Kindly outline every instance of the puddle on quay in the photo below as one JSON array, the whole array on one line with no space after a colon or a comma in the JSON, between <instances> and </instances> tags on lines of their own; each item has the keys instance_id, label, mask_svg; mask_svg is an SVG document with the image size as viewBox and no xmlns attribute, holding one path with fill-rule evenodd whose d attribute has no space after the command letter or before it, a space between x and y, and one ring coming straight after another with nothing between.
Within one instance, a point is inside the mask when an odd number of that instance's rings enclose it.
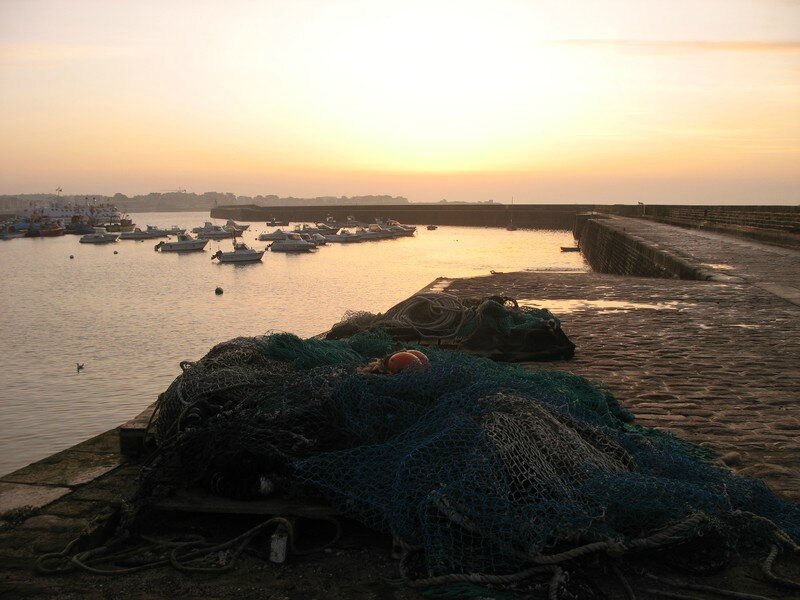
<instances>
[{"instance_id":1,"label":"puddle on quay","mask_svg":"<svg viewBox=\"0 0 800 600\"><path fill-rule=\"evenodd\" d=\"M674 301L668 301L656 303L638 303L626 301L577 299L532 299L520 298L517 302L523 306L548 309L555 313L567 313L579 311L596 310L600 314L609 314L619 311L644 310L678 310L691 305L687 303Z\"/></svg>"}]
</instances>

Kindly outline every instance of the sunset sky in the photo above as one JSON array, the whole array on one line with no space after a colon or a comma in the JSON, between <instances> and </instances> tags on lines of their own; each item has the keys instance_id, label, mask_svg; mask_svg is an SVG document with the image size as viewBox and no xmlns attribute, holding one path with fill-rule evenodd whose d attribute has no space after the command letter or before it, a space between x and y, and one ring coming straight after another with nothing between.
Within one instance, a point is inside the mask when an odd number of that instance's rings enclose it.
<instances>
[{"instance_id":1,"label":"sunset sky","mask_svg":"<svg viewBox=\"0 0 800 600\"><path fill-rule=\"evenodd\" d=\"M129 195L167 189L303 196L377 194L403 195L412 200L485 200L529 202L607 202L800 203L800 0L513 0L469 1L406 0L180 1L2 0L0 7L0 193L48 192L60 185L67 194L122 192Z\"/></svg>"}]
</instances>

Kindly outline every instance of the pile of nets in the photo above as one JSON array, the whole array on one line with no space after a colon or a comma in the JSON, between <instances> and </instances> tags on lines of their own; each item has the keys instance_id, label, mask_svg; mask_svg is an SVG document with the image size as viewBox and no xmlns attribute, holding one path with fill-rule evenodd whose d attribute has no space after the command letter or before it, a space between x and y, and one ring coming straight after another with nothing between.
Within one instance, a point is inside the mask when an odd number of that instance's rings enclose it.
<instances>
[{"instance_id":1,"label":"pile of nets","mask_svg":"<svg viewBox=\"0 0 800 600\"><path fill-rule=\"evenodd\" d=\"M365 372L364 364L404 347L379 329L355 334L345 340L302 339L286 333L235 339L215 347L199 362L182 364L184 371L160 397L153 427L159 448L142 484L143 496L158 488L199 486L218 494L241 499L275 495L326 500L344 514L372 528L391 533L418 563L415 578L432 578L474 573L503 576L599 550L621 553L663 546L699 536L734 548L741 535L758 536L789 546L800 541L800 507L777 498L759 481L739 477L700 458L697 448L675 437L639 427L608 392L575 375L551 370L532 371L455 351L425 347L431 368L390 374Z\"/></svg>"},{"instance_id":2,"label":"pile of nets","mask_svg":"<svg viewBox=\"0 0 800 600\"><path fill-rule=\"evenodd\" d=\"M365 312L349 312L341 322L333 326L326 339L344 339L361 332L381 330L399 340L419 343L445 345L497 360L512 361L541 361L573 358L575 346L562 330L560 321L547 309L520 306L514 298L495 296L478 299L463 299L451 294L436 292L425 292L411 297L381 314Z\"/></svg>"}]
</instances>

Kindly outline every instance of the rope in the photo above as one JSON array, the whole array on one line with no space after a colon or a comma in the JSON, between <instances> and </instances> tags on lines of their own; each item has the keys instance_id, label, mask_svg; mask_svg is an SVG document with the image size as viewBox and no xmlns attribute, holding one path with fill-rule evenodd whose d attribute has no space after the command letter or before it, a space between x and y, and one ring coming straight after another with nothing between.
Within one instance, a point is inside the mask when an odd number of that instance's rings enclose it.
<instances>
[{"instance_id":1,"label":"rope","mask_svg":"<svg viewBox=\"0 0 800 600\"><path fill-rule=\"evenodd\" d=\"M761 571L768 580L779 585L795 589L800 589L800 583L791 580L775 574L772 569L775 560L780 552L780 548L777 544L773 544L767 557L762 565Z\"/></svg>"},{"instance_id":2,"label":"rope","mask_svg":"<svg viewBox=\"0 0 800 600\"><path fill-rule=\"evenodd\" d=\"M623 588L625 592L627 600L636 600L636 596L635 593L627 579L622 572L616 565L612 563L610 567L613 573Z\"/></svg>"},{"instance_id":3,"label":"rope","mask_svg":"<svg viewBox=\"0 0 800 600\"><path fill-rule=\"evenodd\" d=\"M660 590L652 588L647 588L641 591L655 596L659 596L669 598L676 600L702 600L695 596L692 596L670 591Z\"/></svg>"},{"instance_id":4,"label":"rope","mask_svg":"<svg viewBox=\"0 0 800 600\"><path fill-rule=\"evenodd\" d=\"M658 582L664 584L689 590L710 592L710 593L740 600L771 600L765 596L724 589L702 584L698 584L665 578L657 576L651 573L645 573L646 577Z\"/></svg>"},{"instance_id":5,"label":"rope","mask_svg":"<svg viewBox=\"0 0 800 600\"><path fill-rule=\"evenodd\" d=\"M44 554L37 559L36 570L47 575L68 573L77 569L97 575L120 575L168 565L182 572L220 573L231 570L239 556L257 536L270 526L282 526L286 529L289 549L294 555L303 555L320 551L336 543L341 535L341 527L338 521L331 517L320 517L314 520L323 520L335 525L335 533L331 540L318 547L307 549L298 549L295 544L295 530L291 521L283 517L272 517L238 536L220 544L209 545L202 536L193 536L187 540L160 540L145 536L139 536L137 545L114 551L128 541L128 536L124 535L102 546L68 556L82 537L74 539L60 552ZM213 554L232 550L231 555L226 555L221 566L200 566L195 563L208 559ZM48 564L53 560L69 561L65 564L52 567ZM121 567L100 567L109 564L124 564L128 562L134 565ZM148 554L157 554L157 558L133 560Z\"/></svg>"},{"instance_id":6,"label":"rope","mask_svg":"<svg viewBox=\"0 0 800 600\"><path fill-rule=\"evenodd\" d=\"M573 548L555 555L537 555L529 558L536 564L556 564L577 558L595 552L604 551L613 556L618 556L628 551L659 548L684 539L687 532L706 518L705 514L698 512L692 512L685 519L647 537L634 539L626 543L616 540L610 540L595 542Z\"/></svg>"},{"instance_id":7,"label":"rope","mask_svg":"<svg viewBox=\"0 0 800 600\"><path fill-rule=\"evenodd\" d=\"M453 574L407 581L408 585L415 587L426 587L454 583L467 582L477 584L509 585L542 573L552 573L548 587L548 600L557 600L557 593L558 587L563 581L563 571L558 565L542 565L529 568L514 574L506 575L495 575L474 573L470 574Z\"/></svg>"}]
</instances>

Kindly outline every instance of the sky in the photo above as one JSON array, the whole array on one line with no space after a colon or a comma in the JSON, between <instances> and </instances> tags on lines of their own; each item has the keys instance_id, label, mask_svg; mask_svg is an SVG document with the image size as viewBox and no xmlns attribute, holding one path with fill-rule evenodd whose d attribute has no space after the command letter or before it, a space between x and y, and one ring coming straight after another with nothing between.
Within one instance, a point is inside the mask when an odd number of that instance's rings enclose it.
<instances>
[{"instance_id":1,"label":"sky","mask_svg":"<svg viewBox=\"0 0 800 600\"><path fill-rule=\"evenodd\" d=\"M454 200L516 202L800 204L800 0L501 0L479 1L401 0L186 1L0 0L0 194L47 192L61 186L66 194L135 194L177 189L291 196L391 194L419 201Z\"/></svg>"}]
</instances>

